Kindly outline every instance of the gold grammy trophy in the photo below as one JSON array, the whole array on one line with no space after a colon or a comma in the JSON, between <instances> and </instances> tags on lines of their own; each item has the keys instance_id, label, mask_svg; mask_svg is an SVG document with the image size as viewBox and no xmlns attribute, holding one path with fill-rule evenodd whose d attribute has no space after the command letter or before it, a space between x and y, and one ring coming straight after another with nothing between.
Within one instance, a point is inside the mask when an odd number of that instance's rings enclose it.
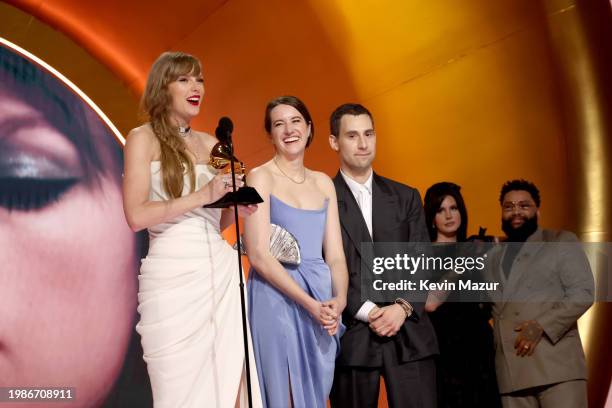
<instances>
[{"instance_id":1,"label":"gold grammy trophy","mask_svg":"<svg viewBox=\"0 0 612 408\"><path fill-rule=\"evenodd\" d=\"M233 155L233 148L230 140L225 139L218 134L217 137L221 141L214 145L210 155L209 165L218 170L223 170L227 172L232 172L233 179L238 176L245 176L245 165ZM241 205L257 204L264 201L255 189L246 185L246 178L244 187L242 187L226 194L218 200L203 207L208 208L226 208L236 204Z\"/></svg>"}]
</instances>

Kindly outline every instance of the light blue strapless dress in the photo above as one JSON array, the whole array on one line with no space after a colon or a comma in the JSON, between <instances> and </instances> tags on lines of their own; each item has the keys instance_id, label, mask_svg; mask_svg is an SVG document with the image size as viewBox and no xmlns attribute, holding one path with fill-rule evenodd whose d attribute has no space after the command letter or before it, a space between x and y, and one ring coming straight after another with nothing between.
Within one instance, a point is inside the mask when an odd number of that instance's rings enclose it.
<instances>
[{"instance_id":1,"label":"light blue strapless dress","mask_svg":"<svg viewBox=\"0 0 612 408\"><path fill-rule=\"evenodd\" d=\"M339 337L344 327L333 337L300 306L263 279L255 269L250 270L248 284L249 312L254 351L264 407L275 408L288 406L290 381L293 403L296 408L324 408L332 385L336 355L339 350ZM300 246L302 261L299 266L285 266L288 273L306 292L319 301L332 299L332 283L330 270L322 257L322 249L328 202L319 210L306 210L293 207L270 194L270 222L285 228L295 236Z\"/></svg>"}]
</instances>

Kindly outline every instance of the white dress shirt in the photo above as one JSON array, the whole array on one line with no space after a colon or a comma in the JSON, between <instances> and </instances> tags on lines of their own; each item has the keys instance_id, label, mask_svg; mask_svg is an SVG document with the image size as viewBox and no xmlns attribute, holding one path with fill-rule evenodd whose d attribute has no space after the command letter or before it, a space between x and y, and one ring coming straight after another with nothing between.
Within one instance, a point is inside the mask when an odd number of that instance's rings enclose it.
<instances>
[{"instance_id":1,"label":"white dress shirt","mask_svg":"<svg viewBox=\"0 0 612 408\"><path fill-rule=\"evenodd\" d=\"M372 176L373 172L371 172L367 180L362 184L352 179L341 170L339 171L356 200L358 204L370 235L370 237L373 237L372 226ZM354 316L358 320L368 323L368 315L372 309L377 305L367 299Z\"/></svg>"}]
</instances>

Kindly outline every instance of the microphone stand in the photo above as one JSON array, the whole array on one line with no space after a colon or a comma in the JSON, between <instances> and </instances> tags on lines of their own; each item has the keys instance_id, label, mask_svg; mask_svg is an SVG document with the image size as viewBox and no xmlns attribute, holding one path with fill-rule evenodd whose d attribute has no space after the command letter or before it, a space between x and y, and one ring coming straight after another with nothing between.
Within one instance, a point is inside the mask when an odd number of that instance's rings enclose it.
<instances>
[{"instance_id":1,"label":"microphone stand","mask_svg":"<svg viewBox=\"0 0 612 408\"><path fill-rule=\"evenodd\" d=\"M237 241L237 251L239 271L239 281L241 304L243 336L245 359L246 376L247 384L248 406L253 408L252 401L252 394L250 368L250 363L248 341L248 337L245 300L244 279L242 265L242 243L240 237L239 217L238 210L238 204L236 200L237 195L236 194L235 163L232 139L231 140L231 133L228 138L230 153L230 164L232 179L232 187L234 194L234 204L235 226Z\"/></svg>"}]
</instances>

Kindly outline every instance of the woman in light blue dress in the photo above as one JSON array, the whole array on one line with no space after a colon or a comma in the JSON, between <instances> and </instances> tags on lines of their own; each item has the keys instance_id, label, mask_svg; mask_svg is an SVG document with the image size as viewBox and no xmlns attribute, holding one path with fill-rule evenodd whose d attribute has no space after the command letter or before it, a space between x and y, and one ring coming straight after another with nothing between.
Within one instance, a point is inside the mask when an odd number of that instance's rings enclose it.
<instances>
[{"instance_id":1,"label":"woman in light blue dress","mask_svg":"<svg viewBox=\"0 0 612 408\"><path fill-rule=\"evenodd\" d=\"M265 127L276 152L272 160L253 170L248 178L249 184L256 188L264 199L257 212L245 221L245 244L252 268L248 279L249 312L254 351L264 407L286 407L325 408L333 380L335 358L339 350L339 337L344 329L339 318L345 306L348 276L344 255L334 186L328 175L305 168L303 163L305 150L312 140L314 131L310 115L304 104L296 97L280 97L270 102L266 108ZM298 266L283 265L269 253L270 224L277 224L293 234L300 246L301 262Z\"/></svg>"}]
</instances>

